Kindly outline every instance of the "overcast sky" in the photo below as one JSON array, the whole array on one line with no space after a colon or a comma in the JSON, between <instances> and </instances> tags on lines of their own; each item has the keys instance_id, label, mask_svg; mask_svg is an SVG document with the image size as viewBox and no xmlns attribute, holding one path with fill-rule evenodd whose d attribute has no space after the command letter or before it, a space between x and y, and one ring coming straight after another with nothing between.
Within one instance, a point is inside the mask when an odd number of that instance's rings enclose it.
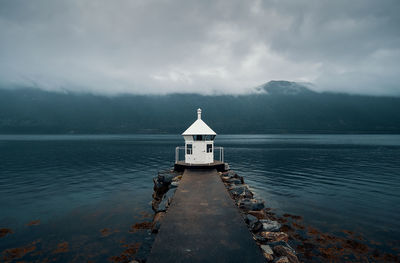
<instances>
[{"instance_id":1,"label":"overcast sky","mask_svg":"<svg viewBox=\"0 0 400 263\"><path fill-rule=\"evenodd\" d=\"M400 0L378 0L337 0L251 1L235 0L209 1L95 0L91 1L79 0L58 1L50 0L0 0L0 82L2 86L34 85L49 90L68 90L112 94L124 92L139 93L197 92L202 94L219 93L246 93L255 87L271 80L288 80L314 83L314 89L378 95L400 95Z\"/></svg>"}]
</instances>

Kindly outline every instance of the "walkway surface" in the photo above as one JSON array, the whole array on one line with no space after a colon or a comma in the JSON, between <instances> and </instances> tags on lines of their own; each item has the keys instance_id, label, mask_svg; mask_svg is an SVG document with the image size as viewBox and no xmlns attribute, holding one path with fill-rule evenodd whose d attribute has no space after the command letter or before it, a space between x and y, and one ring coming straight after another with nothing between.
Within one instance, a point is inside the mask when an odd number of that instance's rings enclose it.
<instances>
[{"instance_id":1,"label":"walkway surface","mask_svg":"<svg viewBox=\"0 0 400 263\"><path fill-rule=\"evenodd\" d=\"M230 197L216 170L187 170L185 172L166 215L163 220L147 262L153 263L158 262L265 262L263 255L253 239L246 225L233 201Z\"/></svg>"}]
</instances>

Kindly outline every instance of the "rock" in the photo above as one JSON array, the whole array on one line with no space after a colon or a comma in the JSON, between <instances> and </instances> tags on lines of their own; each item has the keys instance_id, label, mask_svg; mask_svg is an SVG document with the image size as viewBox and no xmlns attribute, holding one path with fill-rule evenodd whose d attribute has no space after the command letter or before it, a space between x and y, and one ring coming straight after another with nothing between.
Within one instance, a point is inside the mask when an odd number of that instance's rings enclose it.
<instances>
[{"instance_id":1,"label":"rock","mask_svg":"<svg viewBox=\"0 0 400 263\"><path fill-rule=\"evenodd\" d=\"M153 218L153 222L157 222L162 220L162 219L165 215L167 213L163 212L159 212L155 214Z\"/></svg>"},{"instance_id":2,"label":"rock","mask_svg":"<svg viewBox=\"0 0 400 263\"><path fill-rule=\"evenodd\" d=\"M242 176L238 176L237 180L238 178L241 182L241 184L244 184L244 178Z\"/></svg>"},{"instance_id":3,"label":"rock","mask_svg":"<svg viewBox=\"0 0 400 263\"><path fill-rule=\"evenodd\" d=\"M287 257L289 263L299 263L299 261L292 248L286 247L288 246L279 245L274 247L273 246L273 250L278 256Z\"/></svg>"},{"instance_id":4,"label":"rock","mask_svg":"<svg viewBox=\"0 0 400 263\"><path fill-rule=\"evenodd\" d=\"M157 211L159 206L159 201L155 199L153 199L152 202L152 209L153 211Z\"/></svg>"},{"instance_id":5,"label":"rock","mask_svg":"<svg viewBox=\"0 0 400 263\"><path fill-rule=\"evenodd\" d=\"M175 176L174 174L168 173L160 173L162 174L158 174L158 181L164 184L170 184Z\"/></svg>"},{"instance_id":6,"label":"rock","mask_svg":"<svg viewBox=\"0 0 400 263\"><path fill-rule=\"evenodd\" d=\"M231 178L228 176L222 176L221 179L225 182L226 182Z\"/></svg>"},{"instance_id":7,"label":"rock","mask_svg":"<svg viewBox=\"0 0 400 263\"><path fill-rule=\"evenodd\" d=\"M261 245L260 248L262 249L264 257L269 261L273 260L274 257L273 256L274 252L273 251L269 245Z\"/></svg>"},{"instance_id":8,"label":"rock","mask_svg":"<svg viewBox=\"0 0 400 263\"><path fill-rule=\"evenodd\" d=\"M152 209L156 212L166 211L170 204L173 196L175 194L176 188L175 188L173 189L172 189L166 193L161 201L158 206L157 209L154 210L154 208Z\"/></svg>"},{"instance_id":9,"label":"rock","mask_svg":"<svg viewBox=\"0 0 400 263\"><path fill-rule=\"evenodd\" d=\"M272 248L268 245L262 245L260 246L264 253L271 254L273 254L273 252Z\"/></svg>"},{"instance_id":10,"label":"rock","mask_svg":"<svg viewBox=\"0 0 400 263\"><path fill-rule=\"evenodd\" d=\"M251 224L259 220L258 219L258 218L250 214L246 214L245 219L246 224L250 225Z\"/></svg>"},{"instance_id":11,"label":"rock","mask_svg":"<svg viewBox=\"0 0 400 263\"><path fill-rule=\"evenodd\" d=\"M171 204L172 202L172 197L169 197L167 200L167 206L166 206L168 209Z\"/></svg>"},{"instance_id":12,"label":"rock","mask_svg":"<svg viewBox=\"0 0 400 263\"><path fill-rule=\"evenodd\" d=\"M153 178L154 188L153 187L154 191L156 191L160 188L164 186L163 185L162 182L158 181L158 177L155 177Z\"/></svg>"},{"instance_id":13,"label":"rock","mask_svg":"<svg viewBox=\"0 0 400 263\"><path fill-rule=\"evenodd\" d=\"M161 226L161 223L159 222L153 222L151 229L151 232L154 233L158 233L159 230Z\"/></svg>"},{"instance_id":14,"label":"rock","mask_svg":"<svg viewBox=\"0 0 400 263\"><path fill-rule=\"evenodd\" d=\"M243 179L243 177L238 175L237 173L234 173L232 177L232 178Z\"/></svg>"},{"instance_id":15,"label":"rock","mask_svg":"<svg viewBox=\"0 0 400 263\"><path fill-rule=\"evenodd\" d=\"M179 176L175 176L172 180L173 182L177 182L181 180L182 179L182 175L177 175Z\"/></svg>"},{"instance_id":16,"label":"rock","mask_svg":"<svg viewBox=\"0 0 400 263\"><path fill-rule=\"evenodd\" d=\"M170 185L169 186L170 190L172 188L177 188L179 185L179 181L172 181Z\"/></svg>"},{"instance_id":17,"label":"rock","mask_svg":"<svg viewBox=\"0 0 400 263\"><path fill-rule=\"evenodd\" d=\"M221 176L219 177L229 177L228 174L228 172L219 172L217 173Z\"/></svg>"},{"instance_id":18,"label":"rock","mask_svg":"<svg viewBox=\"0 0 400 263\"><path fill-rule=\"evenodd\" d=\"M153 232L151 233L157 233L161 225L161 221L164 216L165 216L165 212L160 212L156 213L153 219L151 231Z\"/></svg>"},{"instance_id":19,"label":"rock","mask_svg":"<svg viewBox=\"0 0 400 263\"><path fill-rule=\"evenodd\" d=\"M224 176L228 176L230 178L234 178L234 177L239 175L235 174L237 173L231 170L230 170L226 172L225 171Z\"/></svg>"},{"instance_id":20,"label":"rock","mask_svg":"<svg viewBox=\"0 0 400 263\"><path fill-rule=\"evenodd\" d=\"M272 262L277 263L288 263L290 262L288 258L286 256L282 256L282 257L277 258Z\"/></svg>"},{"instance_id":21,"label":"rock","mask_svg":"<svg viewBox=\"0 0 400 263\"><path fill-rule=\"evenodd\" d=\"M235 172L231 170L224 172L221 173L221 177L235 178L243 180L243 177L240 176Z\"/></svg>"},{"instance_id":22,"label":"rock","mask_svg":"<svg viewBox=\"0 0 400 263\"><path fill-rule=\"evenodd\" d=\"M248 188L248 186L246 185L234 185L229 188L229 193L235 197L250 198L252 198L253 195L252 194Z\"/></svg>"},{"instance_id":23,"label":"rock","mask_svg":"<svg viewBox=\"0 0 400 263\"><path fill-rule=\"evenodd\" d=\"M231 184L239 185L244 183L244 181L236 178L231 178L225 181Z\"/></svg>"},{"instance_id":24,"label":"rock","mask_svg":"<svg viewBox=\"0 0 400 263\"><path fill-rule=\"evenodd\" d=\"M273 221L268 219L261 219L260 221L263 225L263 231L271 232L275 232L279 231L279 230L281 226L277 221Z\"/></svg>"},{"instance_id":25,"label":"rock","mask_svg":"<svg viewBox=\"0 0 400 263\"><path fill-rule=\"evenodd\" d=\"M163 195L167 192L169 188L167 184L163 184L163 183L159 181L158 177L154 177L153 180L154 185L153 190L154 188L153 199L155 196L159 199L161 199Z\"/></svg>"},{"instance_id":26,"label":"rock","mask_svg":"<svg viewBox=\"0 0 400 263\"><path fill-rule=\"evenodd\" d=\"M266 217L266 214L263 208L262 210L256 211L251 210L247 212L247 213L256 217L259 219L262 219Z\"/></svg>"},{"instance_id":27,"label":"rock","mask_svg":"<svg viewBox=\"0 0 400 263\"><path fill-rule=\"evenodd\" d=\"M257 220L258 221L256 221L253 223L249 225L249 226L251 230L251 231L255 233L261 231L263 228L263 224L261 222Z\"/></svg>"},{"instance_id":28,"label":"rock","mask_svg":"<svg viewBox=\"0 0 400 263\"><path fill-rule=\"evenodd\" d=\"M272 232L264 231L260 233L260 236L264 237L268 242L274 242L283 241L288 242L288 235L286 233L282 232Z\"/></svg>"},{"instance_id":29,"label":"rock","mask_svg":"<svg viewBox=\"0 0 400 263\"><path fill-rule=\"evenodd\" d=\"M240 201L238 205L240 209L242 209L246 211L255 210L262 210L264 207L264 201L255 199L244 199Z\"/></svg>"},{"instance_id":30,"label":"rock","mask_svg":"<svg viewBox=\"0 0 400 263\"><path fill-rule=\"evenodd\" d=\"M266 243L267 241L265 238L257 234L255 234L254 236L253 234L253 239L259 243Z\"/></svg>"},{"instance_id":31,"label":"rock","mask_svg":"<svg viewBox=\"0 0 400 263\"><path fill-rule=\"evenodd\" d=\"M291 252L295 254L297 253L295 251L287 242L283 241L278 241L276 242L269 242L268 245L270 245L273 250L275 250L273 249L277 246L283 246L289 249L290 249Z\"/></svg>"}]
</instances>

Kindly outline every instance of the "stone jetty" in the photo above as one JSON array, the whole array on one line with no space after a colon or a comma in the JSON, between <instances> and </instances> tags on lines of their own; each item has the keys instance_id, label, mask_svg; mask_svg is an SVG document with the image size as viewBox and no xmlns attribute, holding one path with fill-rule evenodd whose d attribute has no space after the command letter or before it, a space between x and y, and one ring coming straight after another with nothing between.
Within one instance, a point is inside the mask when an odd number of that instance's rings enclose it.
<instances>
[{"instance_id":1,"label":"stone jetty","mask_svg":"<svg viewBox=\"0 0 400 263\"><path fill-rule=\"evenodd\" d=\"M288 238L287 233L280 232L281 224L268 217L268 213L264 207L264 201L256 199L245 183L243 178L232 171L219 172L215 169L185 169L183 175L174 171L159 174L154 180L153 209L156 213L153 220L152 229L153 234L157 233L146 258L136 259L140 262L274 262L280 263L288 262L298 262L295 251L287 244Z\"/></svg>"},{"instance_id":2,"label":"stone jetty","mask_svg":"<svg viewBox=\"0 0 400 263\"><path fill-rule=\"evenodd\" d=\"M157 262L265 262L264 257L254 241L234 203L228 194L216 170L194 170L186 169L166 215L162 222L161 226L148 259L148 263Z\"/></svg>"}]
</instances>

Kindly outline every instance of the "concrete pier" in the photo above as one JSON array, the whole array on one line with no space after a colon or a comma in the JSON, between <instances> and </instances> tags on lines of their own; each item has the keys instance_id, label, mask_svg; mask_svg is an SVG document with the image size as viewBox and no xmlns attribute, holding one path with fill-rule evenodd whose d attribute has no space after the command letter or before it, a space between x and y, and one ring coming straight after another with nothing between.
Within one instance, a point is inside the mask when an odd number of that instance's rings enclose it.
<instances>
[{"instance_id":1,"label":"concrete pier","mask_svg":"<svg viewBox=\"0 0 400 263\"><path fill-rule=\"evenodd\" d=\"M265 262L263 255L253 239L246 225L233 201L230 197L219 176L216 169L198 170L186 169L166 215L163 220L147 262L151 263L158 262Z\"/></svg>"}]
</instances>

